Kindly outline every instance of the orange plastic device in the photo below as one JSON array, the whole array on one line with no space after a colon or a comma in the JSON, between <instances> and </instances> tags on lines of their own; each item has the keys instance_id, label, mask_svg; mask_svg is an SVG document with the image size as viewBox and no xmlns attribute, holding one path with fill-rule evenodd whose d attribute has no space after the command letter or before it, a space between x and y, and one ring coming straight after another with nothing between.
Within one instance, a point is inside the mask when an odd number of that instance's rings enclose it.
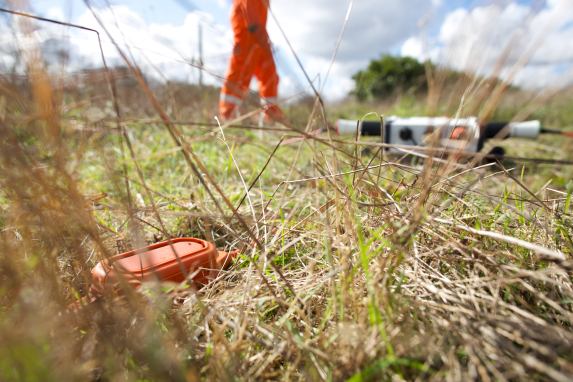
<instances>
[{"instance_id":1,"label":"orange plastic device","mask_svg":"<svg viewBox=\"0 0 573 382\"><path fill-rule=\"evenodd\" d=\"M92 284L90 288L92 295L103 295L105 291L114 291L121 294L119 273L131 286L137 286L143 281L170 281L179 283L185 281L185 275L181 268L184 267L190 282L193 282L198 289L216 277L220 270L229 265L232 259L237 256L239 251L229 253L216 250L214 245L203 240L192 238L180 238L157 243L144 248L135 250L114 256L98 263L92 271Z\"/></svg>"}]
</instances>

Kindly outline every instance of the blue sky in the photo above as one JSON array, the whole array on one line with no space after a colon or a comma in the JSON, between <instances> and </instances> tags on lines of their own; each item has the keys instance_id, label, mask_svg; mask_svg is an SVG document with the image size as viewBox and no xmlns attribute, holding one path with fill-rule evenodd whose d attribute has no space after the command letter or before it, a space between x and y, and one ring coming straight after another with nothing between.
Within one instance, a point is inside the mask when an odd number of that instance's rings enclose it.
<instances>
[{"instance_id":1,"label":"blue sky","mask_svg":"<svg viewBox=\"0 0 573 382\"><path fill-rule=\"evenodd\" d=\"M422 59L429 57L435 62L462 70L476 71L486 75L509 39L518 32L521 41L511 50L517 63L519 56L552 19L551 14L559 13L558 27L543 43L528 65L512 76L512 81L523 86L546 86L567 71L573 58L573 18L567 6L556 11L562 2L571 5L571 0L547 0L539 9L534 7L539 1L433 0L355 0L346 31L326 86L327 96L334 99L343 97L352 87L351 75L367 65L370 60L386 53L410 55ZM160 2L145 0L109 0L112 10L108 9L105 0L93 0L94 4L117 41L130 49L142 67L155 66L165 75L179 80L196 81L198 71L185 63L197 58L197 24L203 24L206 81L216 85L224 73L232 47L232 33L229 28L228 11L232 0L164 0ZM271 8L311 78L323 82L350 0L271 0ZM275 21L270 17L268 28L275 47L277 64L281 78L280 93L286 96L306 87L305 79ZM30 12L100 29L82 0L30 0ZM68 30L69 47L77 52L77 62L90 67L99 66L92 35ZM106 56L120 65L116 50L110 43L104 41ZM48 31L43 34L42 41L57 38L57 30L38 25ZM419 20L428 19L422 32L418 27ZM503 75L512 75L509 66ZM119 30L113 26L119 22Z\"/></svg>"}]
</instances>

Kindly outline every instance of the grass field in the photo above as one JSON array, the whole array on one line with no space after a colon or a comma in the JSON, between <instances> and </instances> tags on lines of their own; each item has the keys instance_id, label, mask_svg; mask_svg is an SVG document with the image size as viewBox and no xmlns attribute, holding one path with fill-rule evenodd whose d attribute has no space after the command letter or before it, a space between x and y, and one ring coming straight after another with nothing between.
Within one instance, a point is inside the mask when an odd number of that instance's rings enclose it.
<instances>
[{"instance_id":1,"label":"grass field","mask_svg":"<svg viewBox=\"0 0 573 382\"><path fill-rule=\"evenodd\" d=\"M511 140L499 142L511 157L544 158L548 163L513 159L499 163L475 162L450 154L428 159L381 155L376 139L357 140L325 133L276 148L280 140L302 135L338 118L360 119L371 112L402 116L452 113L457 107L452 97L428 99L399 95L380 103L360 103L350 100L321 107L312 97L283 106L293 126L274 126L261 134L254 126L258 118L255 97L243 111L253 116L221 129L216 122L218 89L180 84L154 85L138 84L136 71L113 83L111 95L106 80L61 82L47 75L36 61L29 61L27 77L4 78L0 92L1 245L0 256L0 381L98 380L102 381L295 380L356 381L393 380L572 380L573 370L571 223L572 166L555 161L573 161L573 139L550 136L535 141ZM72 313L65 308L88 294L94 264L112 255L174 237L198 237L213 242L221 250L243 249L240 256L219 278L198 291L186 285L144 284L139 290L121 297L109 296ZM510 89L493 114L492 119L540 118L547 128L570 128L573 98L567 89L543 104L524 91ZM521 113L533 104L532 113Z\"/></svg>"}]
</instances>

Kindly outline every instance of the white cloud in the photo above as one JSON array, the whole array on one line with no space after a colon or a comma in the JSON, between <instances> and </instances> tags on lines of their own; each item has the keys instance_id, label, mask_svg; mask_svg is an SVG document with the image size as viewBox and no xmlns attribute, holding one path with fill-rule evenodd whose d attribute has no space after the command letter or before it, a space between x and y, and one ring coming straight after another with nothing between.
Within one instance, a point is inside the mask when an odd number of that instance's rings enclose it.
<instances>
[{"instance_id":1,"label":"white cloud","mask_svg":"<svg viewBox=\"0 0 573 382\"><path fill-rule=\"evenodd\" d=\"M198 78L198 70L187 64L198 59L198 24L204 20L209 21L203 24L203 53L206 70L220 76L225 72L226 63L231 47L229 31L220 32L227 29L219 25L216 30L208 25L214 23L210 15L197 11L188 14L182 26L174 26L170 24L148 24L136 13L125 6L114 6L97 12L99 18L113 39L126 54L134 59L138 66L145 68L147 73L160 77L156 72L153 66L160 70L167 78L172 79L194 81ZM100 30L104 44L104 51L108 60L115 64L122 64L122 60L117 50L92 14L88 11L78 18L78 24ZM91 44L84 40L94 41L93 36L81 31L81 36L73 40L82 57L94 57L94 65L98 65L97 60L99 49L97 44ZM203 78L209 83L221 83L214 77L204 74Z\"/></svg>"},{"instance_id":2,"label":"white cloud","mask_svg":"<svg viewBox=\"0 0 573 382\"><path fill-rule=\"evenodd\" d=\"M353 83L350 77L368 64L369 60L379 57L383 53L388 53L399 46L411 36L418 33L417 21L433 9L432 2L425 0L362 0L355 1L348 22L347 27L334 64L330 72L324 96L331 99L343 97L352 89ZM323 82L351 1L313 0L271 1L271 9L295 51L302 61L308 74L312 78L319 74ZM300 72L287 44L272 16L269 15L268 30L272 40L284 54L289 56L288 64L294 71ZM298 78L304 78L300 73Z\"/></svg>"},{"instance_id":3,"label":"white cloud","mask_svg":"<svg viewBox=\"0 0 573 382\"><path fill-rule=\"evenodd\" d=\"M204 68L216 76L211 76L204 72L203 79L208 84L220 84L221 80L217 76L223 77L232 48L232 35L227 26L214 24L212 16L199 11L195 11L187 15L182 25L176 26L169 24L148 24L136 13L125 6L111 6L113 7L96 11L103 24L123 52L148 74L158 79L162 79L156 68L169 79L196 82L198 78L198 70L188 64L198 60L198 24L203 23L203 46ZM47 59L58 62L58 50L66 50L72 57L66 68L72 71L103 66L97 36L92 32L45 23L34 23L36 30L32 37L35 42L39 42ZM72 23L100 31L103 49L108 65L126 65L111 40L89 10ZM0 49L4 52L0 60L7 67L14 63L12 49L22 49L29 45L31 38L23 36L19 31L19 22L14 22L13 26L17 39L0 39ZM48 17L58 20L65 20L64 13L58 8L51 8L48 12ZM10 25L1 25L10 33ZM19 21L19 16L14 16L14 21ZM4 36L11 35L5 32Z\"/></svg>"},{"instance_id":4,"label":"white cloud","mask_svg":"<svg viewBox=\"0 0 573 382\"><path fill-rule=\"evenodd\" d=\"M562 4L563 3L567 2L567 0L546 0L546 3L549 8L553 8Z\"/></svg>"},{"instance_id":5,"label":"white cloud","mask_svg":"<svg viewBox=\"0 0 573 382\"><path fill-rule=\"evenodd\" d=\"M401 50L401 56L407 56L412 57L422 61L424 60L424 54L422 41L416 37L411 37L402 45Z\"/></svg>"},{"instance_id":6,"label":"white cloud","mask_svg":"<svg viewBox=\"0 0 573 382\"><path fill-rule=\"evenodd\" d=\"M433 61L460 70L465 70L482 74L489 74L500 58L507 54L501 74L505 79L527 51L535 51L526 67L516 74L513 80L514 84L526 87L543 87L555 80L563 70L562 66L573 64L573 14L570 0L547 1L547 6L536 12L532 6L512 2L503 7L496 5L475 8L471 10L459 8L446 15L437 36L429 39L430 56ZM423 58L421 39L414 36L404 43L401 50L402 54L412 55L418 58ZM534 47L536 41L542 42ZM543 31L552 31L548 35Z\"/></svg>"},{"instance_id":7,"label":"white cloud","mask_svg":"<svg viewBox=\"0 0 573 382\"><path fill-rule=\"evenodd\" d=\"M64 16L64 14L61 8L53 7L49 9L46 15L47 18L54 20L61 21L65 21Z\"/></svg>"},{"instance_id":8,"label":"white cloud","mask_svg":"<svg viewBox=\"0 0 573 382\"><path fill-rule=\"evenodd\" d=\"M344 37L338 55L338 60L343 62L370 58L378 56L380 52L387 51L417 32L417 21L433 8L427 0L392 1L364 0L355 2L350 15ZM344 21L350 1L317 0L310 2L306 0L291 0L271 3L272 10L297 53L321 57L330 59L332 55ZM270 34L276 44L285 43L275 23L271 20L268 27Z\"/></svg>"}]
</instances>

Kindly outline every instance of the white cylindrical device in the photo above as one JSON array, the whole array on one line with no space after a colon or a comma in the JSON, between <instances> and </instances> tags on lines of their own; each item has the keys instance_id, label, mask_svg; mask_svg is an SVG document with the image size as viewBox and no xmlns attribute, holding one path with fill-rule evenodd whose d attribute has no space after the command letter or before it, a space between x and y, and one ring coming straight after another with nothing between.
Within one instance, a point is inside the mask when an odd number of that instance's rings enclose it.
<instances>
[{"instance_id":1,"label":"white cylindrical device","mask_svg":"<svg viewBox=\"0 0 573 382\"><path fill-rule=\"evenodd\" d=\"M534 121L516 122L509 123L510 131L509 137L512 137L530 139L536 139L539 135L541 131L541 124L539 120L532 120Z\"/></svg>"},{"instance_id":2,"label":"white cylindrical device","mask_svg":"<svg viewBox=\"0 0 573 382\"><path fill-rule=\"evenodd\" d=\"M359 123L355 120L348 120L338 119L335 125L336 130L339 135L349 135L356 134L357 130L357 123ZM360 128L362 128L362 124L360 121Z\"/></svg>"}]
</instances>

